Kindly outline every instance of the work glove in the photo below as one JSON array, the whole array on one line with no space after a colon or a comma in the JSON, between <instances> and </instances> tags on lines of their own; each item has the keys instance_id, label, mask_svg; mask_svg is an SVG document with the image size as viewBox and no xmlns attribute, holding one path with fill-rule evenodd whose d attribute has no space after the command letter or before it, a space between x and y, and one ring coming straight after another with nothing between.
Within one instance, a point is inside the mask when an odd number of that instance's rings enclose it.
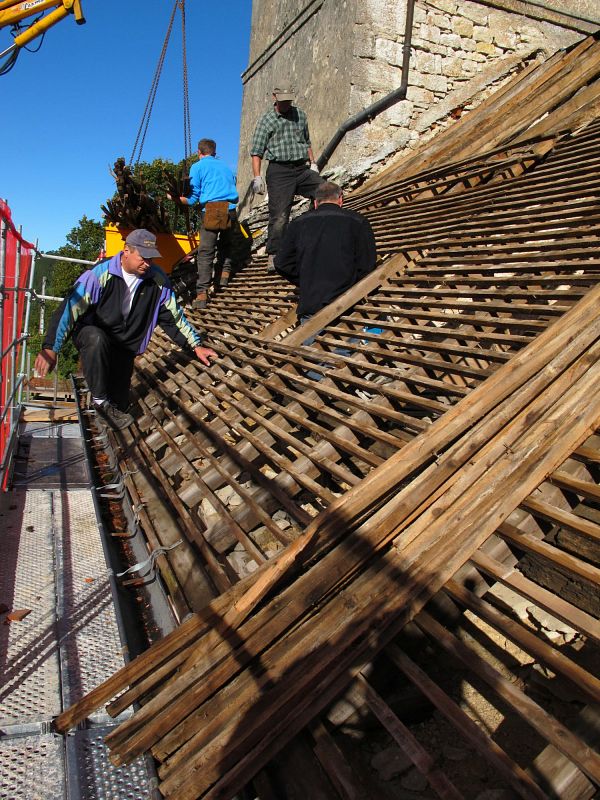
<instances>
[{"instance_id":1,"label":"work glove","mask_svg":"<svg viewBox=\"0 0 600 800\"><path fill-rule=\"evenodd\" d=\"M318 174L320 173L319 168L316 162L311 162L310 167L311 170L314 171Z\"/></svg>"},{"instance_id":2,"label":"work glove","mask_svg":"<svg viewBox=\"0 0 600 800\"><path fill-rule=\"evenodd\" d=\"M266 189L264 180L261 176L257 176L253 178L252 185L252 190L254 194L265 194Z\"/></svg>"}]
</instances>

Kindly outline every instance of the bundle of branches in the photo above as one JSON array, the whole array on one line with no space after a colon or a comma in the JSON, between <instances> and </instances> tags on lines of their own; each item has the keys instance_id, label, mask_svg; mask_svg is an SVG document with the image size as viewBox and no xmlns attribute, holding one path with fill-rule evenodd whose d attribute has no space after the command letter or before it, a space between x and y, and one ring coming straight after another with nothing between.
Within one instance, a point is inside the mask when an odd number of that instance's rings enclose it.
<instances>
[{"instance_id":1,"label":"bundle of branches","mask_svg":"<svg viewBox=\"0 0 600 800\"><path fill-rule=\"evenodd\" d=\"M130 167L126 165L124 158L118 158L114 165L113 177L115 178L117 189L116 195L101 208L107 222L127 228L145 228L156 233L171 232L171 224L163 202L150 194L141 178L134 176Z\"/></svg>"},{"instance_id":2,"label":"bundle of branches","mask_svg":"<svg viewBox=\"0 0 600 800\"><path fill-rule=\"evenodd\" d=\"M564 316L460 402L311 522L302 536L247 581L236 585L57 719L56 728L64 732L119 692L125 692L108 707L115 715L136 700L145 705L105 739L115 764L124 764L148 749L159 761L162 796L180 800L232 798L294 735L326 706L457 571L507 516L600 425L600 396L596 388L600 356L600 287L596 287ZM554 720L562 752L585 772L600 777L600 756L583 751L567 730ZM543 728L548 719L530 703L531 725ZM305 573L292 577L304 560Z\"/></svg>"}]
</instances>

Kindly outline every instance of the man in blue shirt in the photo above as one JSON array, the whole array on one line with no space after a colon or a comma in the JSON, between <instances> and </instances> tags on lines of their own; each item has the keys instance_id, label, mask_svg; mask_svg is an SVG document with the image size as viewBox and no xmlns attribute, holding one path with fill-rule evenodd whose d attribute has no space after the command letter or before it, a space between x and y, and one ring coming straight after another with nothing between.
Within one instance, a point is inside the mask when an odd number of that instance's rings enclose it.
<instances>
[{"instance_id":1,"label":"man in blue shirt","mask_svg":"<svg viewBox=\"0 0 600 800\"><path fill-rule=\"evenodd\" d=\"M189 197L181 197L177 200L184 205L200 204L202 212L202 224L200 230L200 244L196 255L198 272L197 283L197 295L192 305L199 310L207 307L208 291L212 276L212 267L218 243L222 250L224 258L221 276L221 285L227 284L231 270L231 226L236 223L236 205L239 200L233 173L224 163L216 159L216 141L209 139L201 139L198 143L198 162L194 163L190 169L190 177L191 193ZM208 230L205 226L206 204L224 201L229 203L229 228L222 230Z\"/></svg>"}]
</instances>

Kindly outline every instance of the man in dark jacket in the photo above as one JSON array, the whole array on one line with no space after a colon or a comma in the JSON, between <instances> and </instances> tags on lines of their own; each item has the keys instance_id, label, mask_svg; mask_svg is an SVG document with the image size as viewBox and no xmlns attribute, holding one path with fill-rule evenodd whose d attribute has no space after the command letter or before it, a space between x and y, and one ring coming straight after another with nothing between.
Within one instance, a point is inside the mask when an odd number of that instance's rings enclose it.
<instances>
[{"instance_id":1,"label":"man in dark jacket","mask_svg":"<svg viewBox=\"0 0 600 800\"><path fill-rule=\"evenodd\" d=\"M155 327L158 323L176 344L190 348L202 363L209 367L211 358L217 355L213 350L202 346L201 336L189 322L177 302L167 277L150 259L160 257L155 235L144 229L136 229L127 236L123 250L111 258L102 261L82 274L52 317L42 348L35 361L35 370L43 378L56 366L58 352L70 335L79 352L85 377L96 412L113 428L122 429L133 423L133 417L128 413L130 384L135 356L144 352Z\"/></svg>"},{"instance_id":2,"label":"man in dark jacket","mask_svg":"<svg viewBox=\"0 0 600 800\"><path fill-rule=\"evenodd\" d=\"M278 272L299 287L298 316L302 322L327 305L375 268L376 252L374 235L368 220L356 212L343 208L342 190L333 182L324 182L317 188L314 203L316 208L296 218L289 224L280 249L275 261L275 266Z\"/></svg>"}]
</instances>

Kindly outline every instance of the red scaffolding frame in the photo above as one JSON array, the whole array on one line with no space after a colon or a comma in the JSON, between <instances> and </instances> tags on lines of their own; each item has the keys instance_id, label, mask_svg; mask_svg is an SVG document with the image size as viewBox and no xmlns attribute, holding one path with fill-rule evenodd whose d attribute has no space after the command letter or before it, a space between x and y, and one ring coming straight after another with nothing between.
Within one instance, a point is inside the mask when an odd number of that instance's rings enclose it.
<instances>
[{"instance_id":1,"label":"red scaffolding frame","mask_svg":"<svg viewBox=\"0 0 600 800\"><path fill-rule=\"evenodd\" d=\"M17 376L17 366L20 354L24 344L22 340L25 301L28 278L35 246L23 238L13 223L10 209L5 201L0 199L0 319L1 323L0 398L0 461L3 471L3 484L6 479L5 460L8 445L16 422L17 394L20 385Z\"/></svg>"}]
</instances>

